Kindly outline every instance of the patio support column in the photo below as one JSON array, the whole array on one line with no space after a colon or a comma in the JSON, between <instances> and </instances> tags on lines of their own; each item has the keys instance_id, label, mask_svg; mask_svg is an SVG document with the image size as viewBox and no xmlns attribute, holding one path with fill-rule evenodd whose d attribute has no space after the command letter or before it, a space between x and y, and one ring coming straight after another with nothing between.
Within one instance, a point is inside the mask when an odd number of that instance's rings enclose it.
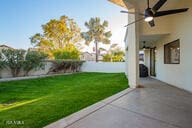
<instances>
[{"instance_id":1,"label":"patio support column","mask_svg":"<svg viewBox=\"0 0 192 128\"><path fill-rule=\"evenodd\" d=\"M128 63L128 74L129 86L132 88L136 88L139 84L139 34L138 23L134 24L133 24L129 26L128 27L127 41L128 51L128 56L127 54L128 61L127 59ZM134 22L137 18L137 16L135 15L129 14L128 17L128 23ZM136 9L132 9L128 11L133 12L136 11L134 10Z\"/></svg>"},{"instance_id":2,"label":"patio support column","mask_svg":"<svg viewBox=\"0 0 192 128\"><path fill-rule=\"evenodd\" d=\"M149 49L145 49L144 52L144 63L146 67L147 65L149 76L150 74L150 50Z\"/></svg>"}]
</instances>

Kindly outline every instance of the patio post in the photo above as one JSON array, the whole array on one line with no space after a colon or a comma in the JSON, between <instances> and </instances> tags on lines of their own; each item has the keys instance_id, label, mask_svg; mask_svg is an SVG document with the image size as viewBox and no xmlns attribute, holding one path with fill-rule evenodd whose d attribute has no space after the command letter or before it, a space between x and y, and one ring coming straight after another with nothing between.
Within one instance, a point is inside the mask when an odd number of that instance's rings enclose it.
<instances>
[{"instance_id":1,"label":"patio post","mask_svg":"<svg viewBox=\"0 0 192 128\"><path fill-rule=\"evenodd\" d=\"M128 74L129 86L132 88L136 88L139 84L139 34L138 23L134 24L133 24L129 26L128 25L127 36L127 43L126 41L128 48L128 52L126 53L128 53L127 57L128 67ZM137 18L138 19L136 15L129 14L128 17L128 23L134 22ZM134 10L136 9L132 9L128 11L133 12L136 11Z\"/></svg>"}]
</instances>

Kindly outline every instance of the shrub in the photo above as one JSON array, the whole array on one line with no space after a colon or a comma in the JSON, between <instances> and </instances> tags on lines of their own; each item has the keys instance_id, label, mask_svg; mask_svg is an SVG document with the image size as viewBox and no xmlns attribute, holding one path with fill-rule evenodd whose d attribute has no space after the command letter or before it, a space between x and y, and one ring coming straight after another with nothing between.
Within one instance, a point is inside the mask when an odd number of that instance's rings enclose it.
<instances>
[{"instance_id":1,"label":"shrub","mask_svg":"<svg viewBox=\"0 0 192 128\"><path fill-rule=\"evenodd\" d=\"M33 69L40 69L44 68L44 65L42 61L43 60L47 57L47 55L41 52L33 51L28 51L25 57L25 59L24 63L23 68L25 72L25 76L28 75L29 72Z\"/></svg>"},{"instance_id":2,"label":"shrub","mask_svg":"<svg viewBox=\"0 0 192 128\"><path fill-rule=\"evenodd\" d=\"M103 61L106 62L111 62L112 60L112 55L110 54L105 54L103 57Z\"/></svg>"},{"instance_id":3,"label":"shrub","mask_svg":"<svg viewBox=\"0 0 192 128\"><path fill-rule=\"evenodd\" d=\"M28 51L27 54L25 50L9 49L3 49L1 54L0 55L0 69L5 68L12 71L11 72L11 73L13 77L17 77L22 69L24 70L26 76L27 74L28 76L28 72L35 68L41 68L43 65L42 60L46 58L48 56L44 54L39 52L33 51Z\"/></svg>"},{"instance_id":4,"label":"shrub","mask_svg":"<svg viewBox=\"0 0 192 128\"><path fill-rule=\"evenodd\" d=\"M79 60L80 59L79 55L80 57L80 51L74 46L76 45L71 44L67 44L63 49L59 49L54 51L53 56L54 54L55 59L68 59L75 60Z\"/></svg>"},{"instance_id":5,"label":"shrub","mask_svg":"<svg viewBox=\"0 0 192 128\"><path fill-rule=\"evenodd\" d=\"M124 60L124 56L122 55L114 55L112 58L113 62L123 62Z\"/></svg>"},{"instance_id":6,"label":"shrub","mask_svg":"<svg viewBox=\"0 0 192 128\"><path fill-rule=\"evenodd\" d=\"M83 61L77 61L63 60L56 60L54 61L53 62L53 67L50 69L49 74L50 72L55 73L64 73L69 72L67 73L79 72L80 70L81 64L82 66Z\"/></svg>"},{"instance_id":7,"label":"shrub","mask_svg":"<svg viewBox=\"0 0 192 128\"><path fill-rule=\"evenodd\" d=\"M12 76L15 77L19 75L17 74L19 74L24 62L24 58L25 50L21 50L9 49L4 49L3 48L2 53L4 56L3 58L1 54L2 61L1 62L3 67L8 68L10 68Z\"/></svg>"},{"instance_id":8,"label":"shrub","mask_svg":"<svg viewBox=\"0 0 192 128\"><path fill-rule=\"evenodd\" d=\"M124 55L115 55L109 54L105 54L103 57L103 61L106 62L123 62L124 60Z\"/></svg>"},{"instance_id":9,"label":"shrub","mask_svg":"<svg viewBox=\"0 0 192 128\"><path fill-rule=\"evenodd\" d=\"M0 53L0 68L1 70L4 66L3 60L3 56L1 52Z\"/></svg>"}]
</instances>

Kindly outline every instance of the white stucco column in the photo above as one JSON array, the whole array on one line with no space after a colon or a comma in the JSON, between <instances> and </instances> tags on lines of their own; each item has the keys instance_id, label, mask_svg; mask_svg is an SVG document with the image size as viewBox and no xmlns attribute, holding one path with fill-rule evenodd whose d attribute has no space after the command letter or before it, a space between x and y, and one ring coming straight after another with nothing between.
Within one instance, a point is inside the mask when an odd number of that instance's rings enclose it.
<instances>
[{"instance_id":1,"label":"white stucco column","mask_svg":"<svg viewBox=\"0 0 192 128\"><path fill-rule=\"evenodd\" d=\"M139 84L139 33L138 24L133 24L129 26L128 27L127 40L128 52L128 56L127 54L128 60L127 60L128 62L128 74L129 86L132 88L136 88ZM136 16L135 15L129 14L128 17L128 23L130 23L136 20ZM134 9L128 11L133 12L136 10Z\"/></svg>"},{"instance_id":2,"label":"white stucco column","mask_svg":"<svg viewBox=\"0 0 192 128\"><path fill-rule=\"evenodd\" d=\"M125 64L125 74L128 79L128 60L127 62L128 58L128 51L126 49L125 54L125 61L126 59ZM126 45L126 47L127 47L127 46Z\"/></svg>"},{"instance_id":3,"label":"white stucco column","mask_svg":"<svg viewBox=\"0 0 192 128\"><path fill-rule=\"evenodd\" d=\"M150 74L150 50L149 49L145 49L144 52L144 62L145 66L147 66L149 74Z\"/></svg>"}]
</instances>

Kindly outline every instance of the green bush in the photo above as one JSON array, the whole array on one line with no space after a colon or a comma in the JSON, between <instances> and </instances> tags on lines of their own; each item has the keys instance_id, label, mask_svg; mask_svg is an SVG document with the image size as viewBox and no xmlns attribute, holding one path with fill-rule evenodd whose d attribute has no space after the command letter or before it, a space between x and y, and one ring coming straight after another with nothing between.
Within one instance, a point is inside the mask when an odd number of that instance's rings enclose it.
<instances>
[{"instance_id":1,"label":"green bush","mask_svg":"<svg viewBox=\"0 0 192 128\"><path fill-rule=\"evenodd\" d=\"M80 57L80 51L74 46L76 45L71 44L67 44L63 49L59 49L54 51L53 56L54 54L55 59L66 59L75 60L79 60L80 59L79 55Z\"/></svg>"},{"instance_id":2,"label":"green bush","mask_svg":"<svg viewBox=\"0 0 192 128\"><path fill-rule=\"evenodd\" d=\"M105 54L103 57L103 61L106 62L111 62L112 60L112 55L110 54Z\"/></svg>"},{"instance_id":3,"label":"green bush","mask_svg":"<svg viewBox=\"0 0 192 128\"><path fill-rule=\"evenodd\" d=\"M28 51L27 54L25 50L9 49L3 49L1 53L0 54L0 69L5 68L9 70L10 69L13 77L17 77L22 69L24 70L26 76L27 74L28 76L28 72L31 71L31 70L39 67L40 69L43 65L42 60L46 58L48 56L44 54L39 52L33 51Z\"/></svg>"},{"instance_id":4,"label":"green bush","mask_svg":"<svg viewBox=\"0 0 192 128\"><path fill-rule=\"evenodd\" d=\"M3 60L3 56L1 52L0 53L0 68L1 70L4 66Z\"/></svg>"},{"instance_id":5,"label":"green bush","mask_svg":"<svg viewBox=\"0 0 192 128\"><path fill-rule=\"evenodd\" d=\"M103 61L106 62L123 62L124 60L124 55L119 54L119 55L105 54L103 57Z\"/></svg>"},{"instance_id":6,"label":"green bush","mask_svg":"<svg viewBox=\"0 0 192 128\"><path fill-rule=\"evenodd\" d=\"M19 74L24 62L24 55L26 51L24 50L7 49L4 49L3 48L2 53L4 56L4 58L2 58L2 62L1 62L3 66L3 67L8 68L10 68L12 76L15 77L19 75L17 74Z\"/></svg>"},{"instance_id":7,"label":"green bush","mask_svg":"<svg viewBox=\"0 0 192 128\"><path fill-rule=\"evenodd\" d=\"M24 63L23 68L25 72L25 76L28 75L29 72L33 69L39 69L44 67L44 63L43 65L42 60L44 60L47 56L47 55L41 52L33 51L28 51L26 55Z\"/></svg>"},{"instance_id":8,"label":"green bush","mask_svg":"<svg viewBox=\"0 0 192 128\"><path fill-rule=\"evenodd\" d=\"M112 58L113 62L123 62L124 60L124 56L122 55L114 55Z\"/></svg>"},{"instance_id":9,"label":"green bush","mask_svg":"<svg viewBox=\"0 0 192 128\"><path fill-rule=\"evenodd\" d=\"M50 68L49 73L67 73L80 72L80 68L84 61L74 60L55 60L51 62L53 63L53 65L51 69Z\"/></svg>"}]
</instances>

